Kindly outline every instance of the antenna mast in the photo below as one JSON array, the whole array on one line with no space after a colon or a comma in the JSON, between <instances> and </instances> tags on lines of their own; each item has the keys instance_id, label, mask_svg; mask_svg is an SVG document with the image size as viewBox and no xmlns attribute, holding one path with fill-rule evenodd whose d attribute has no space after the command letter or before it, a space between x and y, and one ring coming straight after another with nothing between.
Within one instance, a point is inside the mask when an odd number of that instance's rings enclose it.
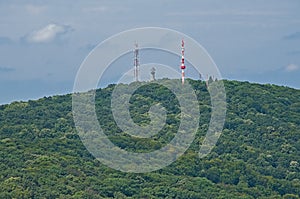
<instances>
[{"instance_id":1,"label":"antenna mast","mask_svg":"<svg viewBox=\"0 0 300 199\"><path fill-rule=\"evenodd\" d=\"M156 69L153 67L152 66L151 73L151 81L155 81L156 80L155 75Z\"/></svg>"},{"instance_id":2,"label":"antenna mast","mask_svg":"<svg viewBox=\"0 0 300 199\"><path fill-rule=\"evenodd\" d=\"M184 61L185 63L184 56L184 52L185 50L184 45L184 41L182 38L181 47L181 52L182 56L181 61L181 67L180 67L182 71L182 85L184 85L185 73L184 71L186 67Z\"/></svg>"},{"instance_id":3,"label":"antenna mast","mask_svg":"<svg viewBox=\"0 0 300 199\"><path fill-rule=\"evenodd\" d=\"M139 80L139 51L138 44L139 43L135 42L134 55L134 77L136 82L140 81Z\"/></svg>"}]
</instances>

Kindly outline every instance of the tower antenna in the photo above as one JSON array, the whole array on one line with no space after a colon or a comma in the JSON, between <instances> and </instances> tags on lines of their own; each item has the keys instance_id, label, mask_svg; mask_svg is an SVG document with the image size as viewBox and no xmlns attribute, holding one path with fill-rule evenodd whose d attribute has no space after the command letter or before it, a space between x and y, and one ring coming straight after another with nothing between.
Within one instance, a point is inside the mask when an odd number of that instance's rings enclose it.
<instances>
[{"instance_id":1,"label":"tower antenna","mask_svg":"<svg viewBox=\"0 0 300 199\"><path fill-rule=\"evenodd\" d=\"M185 62L184 57L184 53L185 49L184 46L184 41L182 38L181 47L181 55L182 53L181 62L181 68L180 66L182 73L182 85L184 85L185 73L185 71L184 71L186 68L185 63L183 62Z\"/></svg>"},{"instance_id":2,"label":"tower antenna","mask_svg":"<svg viewBox=\"0 0 300 199\"><path fill-rule=\"evenodd\" d=\"M134 77L136 82L140 81L139 80L139 51L138 44L139 43L135 42L134 55Z\"/></svg>"},{"instance_id":3,"label":"tower antenna","mask_svg":"<svg viewBox=\"0 0 300 199\"><path fill-rule=\"evenodd\" d=\"M155 75L156 69L153 67L152 66L151 73L151 81L155 81L156 80Z\"/></svg>"}]
</instances>

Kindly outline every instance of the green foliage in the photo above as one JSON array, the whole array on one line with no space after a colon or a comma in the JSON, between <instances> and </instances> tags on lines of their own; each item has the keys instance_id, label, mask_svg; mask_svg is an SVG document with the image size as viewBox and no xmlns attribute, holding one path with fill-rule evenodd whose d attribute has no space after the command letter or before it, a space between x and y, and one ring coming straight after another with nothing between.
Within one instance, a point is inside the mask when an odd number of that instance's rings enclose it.
<instances>
[{"instance_id":1,"label":"green foliage","mask_svg":"<svg viewBox=\"0 0 300 199\"><path fill-rule=\"evenodd\" d=\"M201 160L198 156L199 146L202 142L208 128L211 111L210 97L204 82L190 80L199 101L201 117L196 138L187 152L175 162L163 169L155 172L142 174L123 173L113 170L102 164L92 156L83 145L75 129L71 109L71 95L47 97L35 101L19 102L0 106L0 198L299 198L300 188L300 91L282 86L253 84L246 82L224 81L227 98L227 114L224 129L217 145L209 155ZM163 129L154 136L146 139L134 138L121 131L115 123L110 108L110 98L114 85L96 91L96 110L99 122L107 135L113 143L129 151L147 152L161 148L175 136L180 122L180 106L176 97L167 89L157 84L140 87L130 99L130 113L134 121L141 125L147 125L150 121L148 110L154 103L159 103L167 109L167 122Z\"/></svg>"}]
</instances>

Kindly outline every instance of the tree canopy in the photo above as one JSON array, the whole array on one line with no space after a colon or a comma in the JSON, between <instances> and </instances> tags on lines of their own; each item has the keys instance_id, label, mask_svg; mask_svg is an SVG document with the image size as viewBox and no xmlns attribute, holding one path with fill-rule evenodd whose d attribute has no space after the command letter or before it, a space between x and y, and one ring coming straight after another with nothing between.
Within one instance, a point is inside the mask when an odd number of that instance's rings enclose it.
<instances>
[{"instance_id":1,"label":"tree canopy","mask_svg":"<svg viewBox=\"0 0 300 199\"><path fill-rule=\"evenodd\" d=\"M24 102L14 102L0 107L0 198L159 198L300 198L300 90L269 84L264 85L245 82L223 80L225 86L227 98L227 109L225 125L217 145L209 155L201 159L198 155L199 148L207 131L211 114L211 100L204 81L188 80L195 90L200 108L199 128L194 141L186 153L170 165L155 172L139 174L116 171L104 165L92 156L81 142L74 124L72 113L72 95L45 97L38 100L31 100ZM160 132L150 138L134 138L123 132L115 123L110 107L110 98L115 85L111 85L107 87L96 91L96 111L99 122L105 133L114 144L129 151L147 152L161 148L174 137L180 123L179 119L180 109L178 101L169 89L155 83L140 87L131 97L129 110L134 122L140 125L149 124L150 120L148 112L151 105L158 102L167 109L167 115L166 124ZM163 81L178 81L176 80L159 80Z\"/></svg>"}]
</instances>

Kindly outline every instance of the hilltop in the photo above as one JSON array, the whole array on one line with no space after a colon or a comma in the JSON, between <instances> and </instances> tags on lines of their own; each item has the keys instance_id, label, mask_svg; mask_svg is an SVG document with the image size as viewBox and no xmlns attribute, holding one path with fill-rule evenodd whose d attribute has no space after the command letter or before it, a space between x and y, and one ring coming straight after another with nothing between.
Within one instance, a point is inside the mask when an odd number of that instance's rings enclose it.
<instances>
[{"instance_id":1,"label":"hilltop","mask_svg":"<svg viewBox=\"0 0 300 199\"><path fill-rule=\"evenodd\" d=\"M209 94L203 81L190 80L199 101L200 111L200 125L194 141L185 154L172 164L158 171L143 174L125 173L111 169L94 158L87 150L82 143L75 128L72 113L72 95L45 97L38 100L30 100L26 102L17 102L0 106L0 198L157 198L300 198L300 90L274 85L263 85L246 82L230 81L224 80L227 99L227 108L226 119L223 131L217 145L209 155L202 159L198 157L199 145L203 140L208 127L211 111L211 104ZM179 122L176 116L180 113L179 106L175 96L167 89L154 83L149 86L142 87L132 96L130 110L134 121L140 124L146 124L150 121L147 112L151 104L158 101L168 109L167 125L156 135L148 139L132 138L121 131L114 121L110 108L110 97L115 85L111 85L96 92L96 110L99 122L112 142L124 149L144 152L161 148L174 137L174 129L178 128Z\"/></svg>"}]
</instances>

